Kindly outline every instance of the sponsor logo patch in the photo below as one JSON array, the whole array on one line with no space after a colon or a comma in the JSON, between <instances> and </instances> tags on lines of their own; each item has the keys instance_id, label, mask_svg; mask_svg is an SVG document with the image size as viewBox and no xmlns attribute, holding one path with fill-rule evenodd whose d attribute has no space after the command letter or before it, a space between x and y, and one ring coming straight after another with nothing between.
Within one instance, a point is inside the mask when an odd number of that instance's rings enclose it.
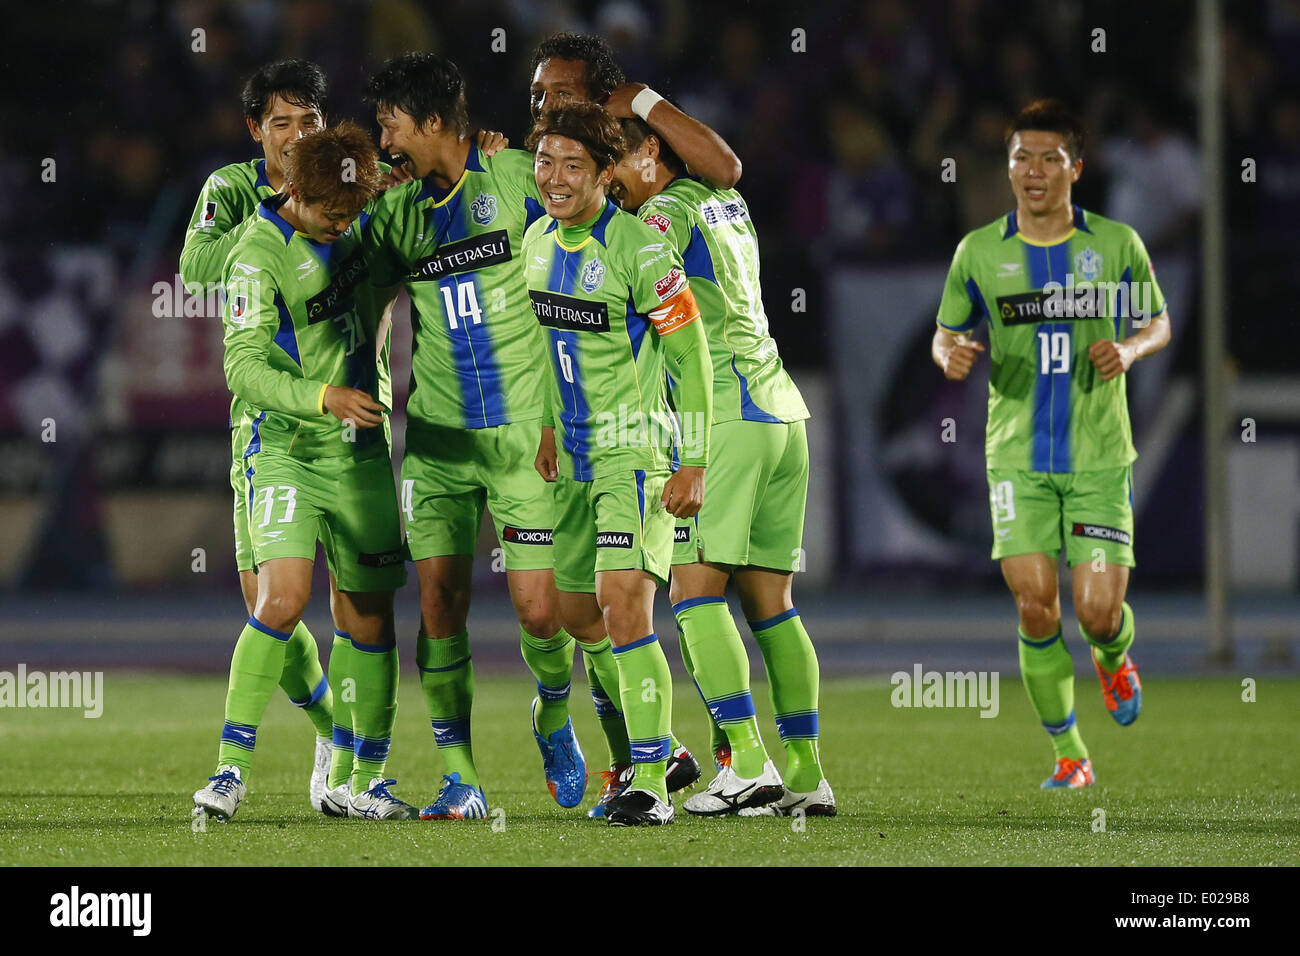
<instances>
[{"instance_id":1,"label":"sponsor logo patch","mask_svg":"<svg viewBox=\"0 0 1300 956\"><path fill-rule=\"evenodd\" d=\"M596 548L611 548L632 549L634 536L631 532L598 532L596 536Z\"/></svg>"},{"instance_id":2,"label":"sponsor logo patch","mask_svg":"<svg viewBox=\"0 0 1300 956\"><path fill-rule=\"evenodd\" d=\"M603 302L594 302L554 293L529 290L529 294L534 312L540 324L546 327L576 331L610 332L610 323L607 304Z\"/></svg>"},{"instance_id":3,"label":"sponsor logo patch","mask_svg":"<svg viewBox=\"0 0 1300 956\"><path fill-rule=\"evenodd\" d=\"M666 234L671 225L671 219L660 213L654 213L643 221L656 229L662 234Z\"/></svg>"},{"instance_id":4,"label":"sponsor logo patch","mask_svg":"<svg viewBox=\"0 0 1300 956\"><path fill-rule=\"evenodd\" d=\"M504 229L447 244L433 254L418 261L408 276L408 281L434 281L453 275L485 268L492 265L508 262L512 259L508 235Z\"/></svg>"},{"instance_id":5,"label":"sponsor logo patch","mask_svg":"<svg viewBox=\"0 0 1300 956\"><path fill-rule=\"evenodd\" d=\"M667 274L655 282L655 292L661 303L678 292L685 283L685 276L681 270L675 266Z\"/></svg>"},{"instance_id":6,"label":"sponsor logo patch","mask_svg":"<svg viewBox=\"0 0 1300 956\"><path fill-rule=\"evenodd\" d=\"M404 548L399 548L393 550L375 553L359 553L357 562L361 567L380 568L390 567L402 564L406 560Z\"/></svg>"},{"instance_id":7,"label":"sponsor logo patch","mask_svg":"<svg viewBox=\"0 0 1300 956\"><path fill-rule=\"evenodd\" d=\"M553 541L553 534L551 529L534 529L518 528L508 525L503 527L503 539L505 543L529 545L551 545Z\"/></svg>"},{"instance_id":8,"label":"sponsor logo patch","mask_svg":"<svg viewBox=\"0 0 1300 956\"><path fill-rule=\"evenodd\" d=\"M203 213L198 224L198 228L207 228L215 225L215 217L218 206L217 201L205 201Z\"/></svg>"},{"instance_id":9,"label":"sponsor logo patch","mask_svg":"<svg viewBox=\"0 0 1300 956\"><path fill-rule=\"evenodd\" d=\"M307 299L305 306L309 324L332 319L353 308L353 289L367 276L367 266L361 250L358 246L344 262L333 276L329 286Z\"/></svg>"},{"instance_id":10,"label":"sponsor logo patch","mask_svg":"<svg viewBox=\"0 0 1300 956\"><path fill-rule=\"evenodd\" d=\"M1129 533L1120 529L1076 522L1072 527L1072 535L1111 541L1127 546L1131 544L1131 537Z\"/></svg>"},{"instance_id":11,"label":"sponsor logo patch","mask_svg":"<svg viewBox=\"0 0 1300 956\"><path fill-rule=\"evenodd\" d=\"M691 537L691 530L690 526L675 526L674 531L674 543L686 543L690 541Z\"/></svg>"}]
</instances>

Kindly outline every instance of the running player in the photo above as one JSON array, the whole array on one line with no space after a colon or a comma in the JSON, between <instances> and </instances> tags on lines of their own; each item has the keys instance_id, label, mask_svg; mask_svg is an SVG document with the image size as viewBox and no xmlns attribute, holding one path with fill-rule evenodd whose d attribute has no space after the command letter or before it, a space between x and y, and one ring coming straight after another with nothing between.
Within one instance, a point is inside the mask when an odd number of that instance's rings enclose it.
<instances>
[{"instance_id":1,"label":"running player","mask_svg":"<svg viewBox=\"0 0 1300 956\"><path fill-rule=\"evenodd\" d=\"M525 144L535 149L536 180L548 215L529 227L522 247L532 307L547 333L546 349L554 375L543 417L536 467L545 480L555 482L555 577L561 618L570 634L611 639L617 664L620 695L635 770L626 789L605 804L605 819L612 825L666 825L675 817L664 777L670 753L671 676L652 623L655 586L666 581L671 560L673 517L693 517L703 500L712 394L707 343L680 259L655 232L608 201L606 193L623 146L618 121L594 103L575 103L544 112ZM679 406L684 416L703 423L691 448L683 448L680 470L669 475L672 436L665 377L665 355L671 355L680 373Z\"/></svg>"},{"instance_id":2,"label":"running player","mask_svg":"<svg viewBox=\"0 0 1300 956\"><path fill-rule=\"evenodd\" d=\"M987 319L991 372L986 450L994 538L993 551L1019 611L1019 661L1027 693L1054 746L1056 765L1043 788L1079 788L1094 783L1093 767L1075 721L1073 666L1062 635L1056 569L1064 538L1080 635L1089 644L1107 709L1120 725L1130 725L1141 713L1141 683L1128 651L1135 636L1134 614L1125 597L1134 558L1131 465L1134 459L1124 377L1134 362L1163 348L1170 340L1170 321L1144 245L1132 228L1071 205L1071 188L1082 173L1084 132L1079 122L1058 100L1039 100L1017 114L1008 132L1009 177L1017 208L1004 217L965 236L957 247L943 292L932 348L933 359L949 380L964 381L984 346L969 335ZM1150 322L1121 339L1122 320L1143 312Z\"/></svg>"},{"instance_id":3,"label":"running player","mask_svg":"<svg viewBox=\"0 0 1300 956\"><path fill-rule=\"evenodd\" d=\"M640 117L696 171L707 180L725 187L733 186L741 175L741 163L725 141L707 126L689 116L641 83L628 83L607 42L597 35L558 33L545 38L534 51L531 64L530 109L535 122L543 109L580 101L596 101L617 118ZM605 805L626 787L632 768L623 716L615 702L619 695L607 693L590 655L585 657L589 685L597 715L609 752L609 770L602 772L603 785L597 801L588 811L589 818L603 819ZM701 774L696 758L674 737L668 776L670 794L695 782ZM715 744L726 739L714 723Z\"/></svg>"},{"instance_id":4,"label":"running player","mask_svg":"<svg viewBox=\"0 0 1300 956\"><path fill-rule=\"evenodd\" d=\"M716 189L688 174L671 147L641 119L622 120L627 151L615 168L614 195L624 207L655 228L681 258L700 308L710 352L714 394L709 481L727 493L709 495L695 520L677 523L670 594L678 624L683 657L723 739L714 741L719 774L705 791L684 801L691 814L718 815L775 804L772 812L834 815L835 800L821 769L818 750L818 661L792 599L793 570L800 557L809 465L804 420L810 416L798 389L782 366L761 302L757 237L745 201L735 189ZM784 786L760 739L750 692L748 657L725 600L726 585L733 578L767 668L778 731L788 756ZM682 420L683 446L689 447L700 424Z\"/></svg>"},{"instance_id":5,"label":"running player","mask_svg":"<svg viewBox=\"0 0 1300 956\"><path fill-rule=\"evenodd\" d=\"M180 275L186 286L225 282L224 267L228 254L243 233L258 202L280 191L284 181L283 166L289 147L303 136L325 127L326 77L317 65L303 60L281 60L259 68L246 82L241 98L246 123L253 140L262 147L263 158L221 167L209 176L194 209L180 259ZM304 621L297 622L285 651L285 667L278 683L295 705L304 709L317 733L309 796L313 808L319 810L331 764L333 694L319 662L317 644ZM257 598L257 578L248 529L247 490L242 457L251 437L243 402L234 396L230 411L232 460L230 478L234 499L235 562L247 611L252 616Z\"/></svg>"},{"instance_id":6,"label":"running player","mask_svg":"<svg viewBox=\"0 0 1300 956\"><path fill-rule=\"evenodd\" d=\"M348 792L328 791L324 798L326 812L376 819L410 819L415 810L391 795L384 773L396 710L397 664L393 619L393 591L406 581L399 523L375 359L378 313L357 303L369 276L359 237L367 226L363 207L379 192L382 174L374 147L360 127L347 123L297 141L284 157L285 190L260 202L254 219L235 244L228 257L225 370L232 392L244 401L252 435L244 456L251 544L258 569L258 600L234 650L216 775L193 798L210 815L231 819L242 801L260 719L283 669L287 643L308 600L318 532L339 589L332 604L337 631L349 641L338 671L357 691L350 710L355 762Z\"/></svg>"}]
</instances>

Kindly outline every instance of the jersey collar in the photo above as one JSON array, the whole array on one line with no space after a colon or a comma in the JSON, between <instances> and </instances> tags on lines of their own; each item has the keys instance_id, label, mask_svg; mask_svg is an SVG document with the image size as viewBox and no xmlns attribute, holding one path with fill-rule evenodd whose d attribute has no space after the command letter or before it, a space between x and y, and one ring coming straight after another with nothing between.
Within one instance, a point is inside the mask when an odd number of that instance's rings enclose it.
<instances>
[{"instance_id":1,"label":"jersey collar","mask_svg":"<svg viewBox=\"0 0 1300 956\"><path fill-rule=\"evenodd\" d=\"M1050 243L1029 239L1022 235L1018 236L1021 240L1031 245L1044 246L1056 245L1069 239L1076 230L1092 234L1092 230L1088 227L1085 212L1077 205L1072 205L1073 223L1073 229L1060 239ZM1007 214L1002 239L1008 239L1019 234L1017 215L1017 210L1013 210Z\"/></svg>"},{"instance_id":2,"label":"jersey collar","mask_svg":"<svg viewBox=\"0 0 1300 956\"><path fill-rule=\"evenodd\" d=\"M266 174L266 160L264 158L256 162L257 177L255 183L255 188L260 187L273 188Z\"/></svg>"},{"instance_id":3,"label":"jersey collar","mask_svg":"<svg viewBox=\"0 0 1300 956\"><path fill-rule=\"evenodd\" d=\"M279 210L287 200L287 195L277 193L260 201L256 211L258 216L269 221L276 226L284 237L287 246L295 233L295 229L279 214Z\"/></svg>"},{"instance_id":4,"label":"jersey collar","mask_svg":"<svg viewBox=\"0 0 1300 956\"><path fill-rule=\"evenodd\" d=\"M611 199L607 196L605 205L592 222L589 228L589 234L578 241L577 245L572 246L566 245L563 234L560 229L558 220L552 219L544 233L555 233L555 240L559 246L567 251L577 251L593 239L602 245L607 247L606 236L606 229L609 222L619 210ZM581 226L572 228L585 228Z\"/></svg>"}]
</instances>

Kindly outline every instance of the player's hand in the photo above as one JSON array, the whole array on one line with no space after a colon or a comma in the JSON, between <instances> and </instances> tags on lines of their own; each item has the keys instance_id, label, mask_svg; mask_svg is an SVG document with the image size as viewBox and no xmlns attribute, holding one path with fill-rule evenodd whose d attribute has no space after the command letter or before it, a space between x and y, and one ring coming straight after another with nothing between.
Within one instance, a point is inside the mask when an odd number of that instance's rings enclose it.
<instances>
[{"instance_id":1,"label":"player's hand","mask_svg":"<svg viewBox=\"0 0 1300 956\"><path fill-rule=\"evenodd\" d=\"M373 399L368 393L357 389L335 386L327 386L324 398L324 404L326 411L342 421L350 420L359 428L372 428L382 424L384 407Z\"/></svg>"},{"instance_id":2,"label":"player's hand","mask_svg":"<svg viewBox=\"0 0 1300 956\"><path fill-rule=\"evenodd\" d=\"M946 357L944 364L943 371L946 378L953 381L964 381L968 376L977 358L977 353L986 351L983 344L977 341L967 340L956 343Z\"/></svg>"},{"instance_id":3,"label":"player's hand","mask_svg":"<svg viewBox=\"0 0 1300 956\"><path fill-rule=\"evenodd\" d=\"M662 506L671 514L679 518L689 518L697 515L703 503L705 484L705 468L683 466L666 482L661 500Z\"/></svg>"},{"instance_id":4,"label":"player's hand","mask_svg":"<svg viewBox=\"0 0 1300 956\"><path fill-rule=\"evenodd\" d=\"M554 482L558 475L558 458L555 439L555 432L554 427L543 427L539 447L534 464L535 468L544 480L548 482Z\"/></svg>"},{"instance_id":5,"label":"player's hand","mask_svg":"<svg viewBox=\"0 0 1300 956\"><path fill-rule=\"evenodd\" d=\"M602 105L613 116L619 119L632 118L636 115L632 110L632 101L638 93L647 88L647 84L641 83L623 83L613 90Z\"/></svg>"},{"instance_id":6,"label":"player's hand","mask_svg":"<svg viewBox=\"0 0 1300 956\"><path fill-rule=\"evenodd\" d=\"M410 181L415 178L408 168L409 162L404 164L392 166L390 172L384 175L381 180L380 187L381 192Z\"/></svg>"},{"instance_id":7,"label":"player's hand","mask_svg":"<svg viewBox=\"0 0 1300 956\"><path fill-rule=\"evenodd\" d=\"M1089 358L1100 375L1103 382L1109 381L1130 369L1135 359L1135 352L1132 347L1109 339L1103 339L1094 342L1088 349Z\"/></svg>"},{"instance_id":8,"label":"player's hand","mask_svg":"<svg viewBox=\"0 0 1300 956\"><path fill-rule=\"evenodd\" d=\"M509 146L509 139L500 132L488 130L479 130L476 137L477 145L489 158Z\"/></svg>"}]
</instances>

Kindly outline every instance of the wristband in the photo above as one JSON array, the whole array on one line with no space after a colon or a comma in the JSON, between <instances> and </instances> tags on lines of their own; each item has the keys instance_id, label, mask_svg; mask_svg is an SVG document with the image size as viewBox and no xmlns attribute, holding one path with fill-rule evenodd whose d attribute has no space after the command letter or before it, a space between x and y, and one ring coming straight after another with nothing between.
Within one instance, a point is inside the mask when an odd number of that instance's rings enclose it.
<instances>
[{"instance_id":1,"label":"wristband","mask_svg":"<svg viewBox=\"0 0 1300 956\"><path fill-rule=\"evenodd\" d=\"M325 396L329 386L328 383L322 385L318 399L318 405L321 415L325 415L327 411L325 407Z\"/></svg>"},{"instance_id":2,"label":"wristband","mask_svg":"<svg viewBox=\"0 0 1300 956\"><path fill-rule=\"evenodd\" d=\"M663 97L652 89L648 87L636 93L630 106L634 114L644 121L648 123L648 115L656 104L663 100Z\"/></svg>"}]
</instances>

